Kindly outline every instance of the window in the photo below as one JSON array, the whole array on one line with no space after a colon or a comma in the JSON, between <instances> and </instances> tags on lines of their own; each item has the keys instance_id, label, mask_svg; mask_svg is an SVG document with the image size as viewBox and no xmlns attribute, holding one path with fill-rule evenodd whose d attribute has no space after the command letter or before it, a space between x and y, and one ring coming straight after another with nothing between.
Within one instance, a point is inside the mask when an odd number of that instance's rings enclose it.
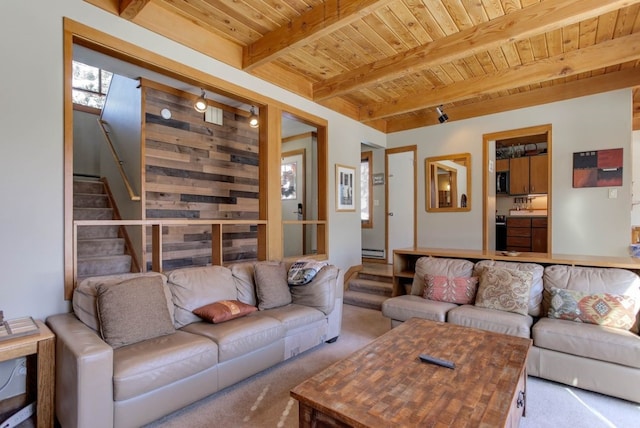
<instances>
[{"instance_id":1,"label":"window","mask_svg":"<svg viewBox=\"0 0 640 428\"><path fill-rule=\"evenodd\" d=\"M360 179L361 201L360 199L361 213L361 228L373 228L372 209L372 151L361 152L361 160L360 171L361 175Z\"/></svg>"},{"instance_id":2,"label":"window","mask_svg":"<svg viewBox=\"0 0 640 428\"><path fill-rule=\"evenodd\" d=\"M73 60L73 68L72 91L73 103L99 109L102 109L104 102L111 80L113 73L101 69L97 67L87 65Z\"/></svg>"}]
</instances>

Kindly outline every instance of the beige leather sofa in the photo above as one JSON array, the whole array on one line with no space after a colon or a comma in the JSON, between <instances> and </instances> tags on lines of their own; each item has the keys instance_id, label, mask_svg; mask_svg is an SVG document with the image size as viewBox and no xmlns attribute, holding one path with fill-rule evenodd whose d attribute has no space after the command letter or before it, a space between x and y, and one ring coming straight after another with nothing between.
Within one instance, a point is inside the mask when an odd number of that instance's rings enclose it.
<instances>
[{"instance_id":1,"label":"beige leather sofa","mask_svg":"<svg viewBox=\"0 0 640 428\"><path fill-rule=\"evenodd\" d=\"M324 266L309 284L291 288L291 303L255 312L220 323L205 322L191 312L194 307L222 297L229 298L230 289L238 301L258 307L263 303L256 288L253 263L239 263L229 267L214 266L179 269L165 275L156 272L92 278L83 281L74 292L73 305L75 313L59 314L47 318L47 323L56 335L56 415L61 427L139 427L220 390L322 343L336 340L341 330L343 275L336 266ZM114 348L100 337L106 325L96 305L102 284L115 284L141 276L161 276L164 292L163 300L173 320L175 332ZM144 298L133 305L146 305Z\"/></svg>"},{"instance_id":2,"label":"beige leather sofa","mask_svg":"<svg viewBox=\"0 0 640 428\"><path fill-rule=\"evenodd\" d=\"M544 267L539 264L482 260L474 264L469 260L424 257L417 261L410 294L395 297L383 302L382 314L390 319L392 328L412 317L423 318L534 339L527 364L527 374L640 403L640 337L638 333L640 298L640 277L631 271L621 269L552 265ZM424 298L425 274L439 275L451 278L479 275L484 266L495 266L531 273L532 280L527 314L521 314L475 306L473 303L461 305L440 301L434 301ZM590 294L607 293L615 295L629 296L635 304L634 311L636 315L635 324L628 330L569 320L548 317L552 296L552 290L572 290Z\"/></svg>"}]
</instances>

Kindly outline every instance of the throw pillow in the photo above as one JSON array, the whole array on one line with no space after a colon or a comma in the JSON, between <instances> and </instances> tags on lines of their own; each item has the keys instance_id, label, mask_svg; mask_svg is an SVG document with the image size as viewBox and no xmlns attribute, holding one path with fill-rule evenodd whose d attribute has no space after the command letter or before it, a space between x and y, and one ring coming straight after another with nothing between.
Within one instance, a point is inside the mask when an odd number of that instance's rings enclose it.
<instances>
[{"instance_id":1,"label":"throw pillow","mask_svg":"<svg viewBox=\"0 0 640 428\"><path fill-rule=\"evenodd\" d=\"M248 305L237 300L223 300L205 305L193 310L193 313L207 321L214 323L219 323L244 316L257 310L255 306Z\"/></svg>"},{"instance_id":2,"label":"throw pillow","mask_svg":"<svg viewBox=\"0 0 640 428\"><path fill-rule=\"evenodd\" d=\"M314 260L298 260L290 266L288 273L288 281L289 285L305 285L311 282L318 272L321 269L329 263L325 262L321 262Z\"/></svg>"},{"instance_id":3,"label":"throw pillow","mask_svg":"<svg viewBox=\"0 0 640 428\"><path fill-rule=\"evenodd\" d=\"M174 333L175 329L167 307L162 278L154 275L154 277L140 277L114 284L101 284L97 290L97 306L102 338L114 348L118 348L152 338Z\"/></svg>"},{"instance_id":4,"label":"throw pillow","mask_svg":"<svg viewBox=\"0 0 640 428\"><path fill-rule=\"evenodd\" d=\"M551 292L551 304L547 317L593 324L628 330L633 327L637 314L635 310L635 299L630 296L610 294L608 293L590 294L583 292L552 287Z\"/></svg>"},{"instance_id":5,"label":"throw pillow","mask_svg":"<svg viewBox=\"0 0 640 428\"><path fill-rule=\"evenodd\" d=\"M304 286L290 286L290 292L293 303L308 306L320 310L326 315L330 314L333 310L335 305L335 293L336 283L339 274L339 270L336 266L328 265L320 270L311 282Z\"/></svg>"},{"instance_id":6,"label":"throw pillow","mask_svg":"<svg viewBox=\"0 0 640 428\"><path fill-rule=\"evenodd\" d=\"M450 278L445 276L425 274L425 291L423 297L429 300L460 304L470 304L474 302L478 283L478 277L458 277Z\"/></svg>"},{"instance_id":7,"label":"throw pillow","mask_svg":"<svg viewBox=\"0 0 640 428\"><path fill-rule=\"evenodd\" d=\"M482 271L480 275L479 284L476 299L475 306L527 315L528 311L528 303L533 276L531 272L521 271L498 267L487 266Z\"/></svg>"},{"instance_id":8,"label":"throw pillow","mask_svg":"<svg viewBox=\"0 0 640 428\"><path fill-rule=\"evenodd\" d=\"M254 265L254 272L258 305L258 309L263 310L284 306L291 303L291 296L287 280L287 272L285 264L281 262L277 263L271 262L259 262Z\"/></svg>"}]
</instances>

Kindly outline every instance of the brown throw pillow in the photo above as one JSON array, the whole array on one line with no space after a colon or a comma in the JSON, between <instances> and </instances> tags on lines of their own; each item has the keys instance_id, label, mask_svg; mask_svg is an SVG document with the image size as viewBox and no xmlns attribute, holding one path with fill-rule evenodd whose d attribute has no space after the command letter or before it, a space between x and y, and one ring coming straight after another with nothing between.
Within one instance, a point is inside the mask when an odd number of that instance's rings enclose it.
<instances>
[{"instance_id":1,"label":"brown throw pillow","mask_svg":"<svg viewBox=\"0 0 640 428\"><path fill-rule=\"evenodd\" d=\"M480 275L479 284L477 292L475 306L527 315L528 311L528 304L531 285L533 281L533 276L531 272L522 271L504 268L487 266L482 271Z\"/></svg>"},{"instance_id":2,"label":"brown throw pillow","mask_svg":"<svg viewBox=\"0 0 640 428\"><path fill-rule=\"evenodd\" d=\"M193 310L193 313L207 321L214 323L219 323L244 316L257 310L255 306L248 305L237 300L224 300L209 304Z\"/></svg>"},{"instance_id":3,"label":"brown throw pillow","mask_svg":"<svg viewBox=\"0 0 640 428\"><path fill-rule=\"evenodd\" d=\"M97 306L102 338L114 348L118 348L152 338L174 333L175 329L167 307L162 278L157 277L141 277L132 279L115 284L101 284L97 290Z\"/></svg>"},{"instance_id":4,"label":"brown throw pillow","mask_svg":"<svg viewBox=\"0 0 640 428\"><path fill-rule=\"evenodd\" d=\"M254 265L254 273L258 303L258 309L263 310L284 306L291 303L291 296L287 280L287 271L285 263L269 262L259 262Z\"/></svg>"}]
</instances>

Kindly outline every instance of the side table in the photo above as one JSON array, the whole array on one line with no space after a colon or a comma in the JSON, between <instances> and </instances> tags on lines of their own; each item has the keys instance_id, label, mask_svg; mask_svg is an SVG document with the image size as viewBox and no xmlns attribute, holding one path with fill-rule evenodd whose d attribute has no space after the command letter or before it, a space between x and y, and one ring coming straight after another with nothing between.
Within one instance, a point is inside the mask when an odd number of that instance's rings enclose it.
<instances>
[{"instance_id":1,"label":"side table","mask_svg":"<svg viewBox=\"0 0 640 428\"><path fill-rule=\"evenodd\" d=\"M54 371L55 359L55 336L51 331L42 321L36 320L39 329L39 333L7 340L0 342L0 361L4 361L23 357L27 357L27 391L28 403L37 400L36 408L37 428L52 428L54 424L54 395L55 375Z\"/></svg>"}]
</instances>

